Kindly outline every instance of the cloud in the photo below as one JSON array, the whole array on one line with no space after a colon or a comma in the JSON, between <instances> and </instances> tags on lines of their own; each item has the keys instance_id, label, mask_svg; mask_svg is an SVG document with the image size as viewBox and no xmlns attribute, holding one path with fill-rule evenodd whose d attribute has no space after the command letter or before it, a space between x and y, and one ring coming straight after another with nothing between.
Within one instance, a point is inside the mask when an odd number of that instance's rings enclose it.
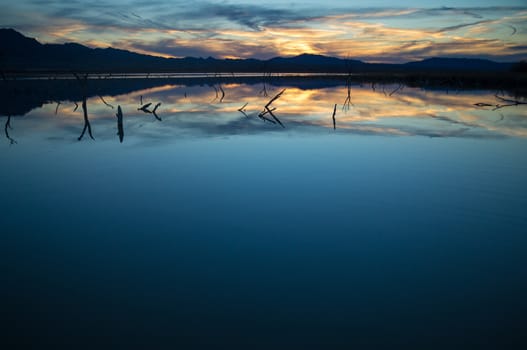
<instances>
[{"instance_id":1,"label":"cloud","mask_svg":"<svg viewBox=\"0 0 527 350\"><path fill-rule=\"evenodd\" d=\"M189 5L186 1L136 0L95 1L89 4L78 0L64 1L23 1L24 6L9 2L0 16L0 21L45 41L54 42L74 41L97 46L111 46L166 56L231 57L249 57L266 58L307 53L333 55L380 62L402 62L431 55L442 56L450 55L493 58L503 60L527 58L527 50L522 49L527 39L527 8L501 6L418 8L357 8L352 5L318 6L311 2L295 7L275 2L264 4L237 1L221 2L198 0Z\"/></svg>"}]
</instances>

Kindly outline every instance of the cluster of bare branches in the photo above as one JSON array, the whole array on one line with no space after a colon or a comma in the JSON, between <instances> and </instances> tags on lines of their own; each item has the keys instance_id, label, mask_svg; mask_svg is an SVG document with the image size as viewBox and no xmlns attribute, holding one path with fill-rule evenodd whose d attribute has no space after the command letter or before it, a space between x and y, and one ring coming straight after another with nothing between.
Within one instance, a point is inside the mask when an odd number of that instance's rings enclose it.
<instances>
[{"instance_id":1,"label":"cluster of bare branches","mask_svg":"<svg viewBox=\"0 0 527 350\"><path fill-rule=\"evenodd\" d=\"M143 104L143 97L141 94L140 99L140 106L137 111L141 111L148 114L153 114L156 119L160 121L162 121L162 119L158 116L157 112L156 114L158 108L161 106L161 102L159 102L154 106L153 110L151 110L148 108L152 105L151 101L150 103Z\"/></svg>"},{"instance_id":2,"label":"cluster of bare branches","mask_svg":"<svg viewBox=\"0 0 527 350\"><path fill-rule=\"evenodd\" d=\"M284 89L281 91L271 99L267 103L263 108L263 109L257 116L264 121L269 122L273 124L278 124L284 128L286 128L273 112L278 108L272 107L272 103L276 101L284 93L286 89ZM249 118L246 109L248 103L246 103L237 110L245 116L245 117ZM272 118L267 117L267 115L271 116Z\"/></svg>"},{"instance_id":3,"label":"cluster of bare branches","mask_svg":"<svg viewBox=\"0 0 527 350\"><path fill-rule=\"evenodd\" d=\"M480 102L474 104L475 106L480 107L493 107L493 111L506 107L522 105L526 105L527 103L527 102L521 101L515 99L511 99L500 96L497 93L495 96L497 100L501 102L501 103L492 104Z\"/></svg>"},{"instance_id":4,"label":"cluster of bare branches","mask_svg":"<svg viewBox=\"0 0 527 350\"><path fill-rule=\"evenodd\" d=\"M278 124L284 128L284 126L281 121L277 118L275 114L273 113L276 109L275 107L271 107L272 103L282 96L281 95L287 90L285 88L281 91L270 100L269 101L264 107L262 111L257 116L263 120L268 121L274 124L278 123ZM265 116L268 114L275 120L270 119Z\"/></svg>"},{"instance_id":5,"label":"cluster of bare branches","mask_svg":"<svg viewBox=\"0 0 527 350\"><path fill-rule=\"evenodd\" d=\"M210 102L213 102L219 98L219 103L222 103L224 98L225 98L225 92L221 84L220 85L219 83L217 88L216 85L212 85L215 91L215 98ZM220 95L221 92L221 97Z\"/></svg>"}]
</instances>

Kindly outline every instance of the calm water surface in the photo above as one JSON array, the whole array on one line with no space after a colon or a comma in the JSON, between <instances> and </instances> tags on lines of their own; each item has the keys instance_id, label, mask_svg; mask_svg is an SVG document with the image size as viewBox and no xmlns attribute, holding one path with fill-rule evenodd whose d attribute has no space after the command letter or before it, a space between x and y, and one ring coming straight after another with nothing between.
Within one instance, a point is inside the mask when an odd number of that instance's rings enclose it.
<instances>
[{"instance_id":1,"label":"calm water surface","mask_svg":"<svg viewBox=\"0 0 527 350\"><path fill-rule=\"evenodd\" d=\"M1 142L0 207L2 229L0 249L2 318L10 323L4 330L7 343L81 347L212 348L228 345L234 348L392 348L396 346L430 348L505 348L526 343L527 189L527 108L520 106L500 108L473 106L478 102L498 104L494 91L451 91L381 85L352 86L348 105L346 85L317 82L303 85L285 81L279 84L181 84L169 81L135 89L103 87L87 96L87 111L94 141L87 130L79 141L84 125L79 88L35 92L30 89L3 103L21 111L5 111L1 118L5 139ZM285 87L285 93L271 105L282 126L269 114L258 117L266 103ZM142 103L160 104L155 115L138 110ZM123 109L122 142L118 138L117 104Z\"/></svg>"}]
</instances>

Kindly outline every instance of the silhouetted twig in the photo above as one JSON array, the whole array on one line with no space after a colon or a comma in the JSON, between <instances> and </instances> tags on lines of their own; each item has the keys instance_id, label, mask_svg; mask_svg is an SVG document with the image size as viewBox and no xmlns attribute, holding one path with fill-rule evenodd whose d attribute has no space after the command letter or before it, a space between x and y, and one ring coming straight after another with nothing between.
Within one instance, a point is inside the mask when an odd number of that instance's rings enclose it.
<instances>
[{"instance_id":1,"label":"silhouetted twig","mask_svg":"<svg viewBox=\"0 0 527 350\"><path fill-rule=\"evenodd\" d=\"M62 102L58 101L57 104L55 111L55 115L59 114L58 113L59 107L61 103Z\"/></svg>"},{"instance_id":2,"label":"silhouetted twig","mask_svg":"<svg viewBox=\"0 0 527 350\"><path fill-rule=\"evenodd\" d=\"M9 133L9 129L13 129L12 128L10 124L11 116L8 116L7 120L5 124L5 128L4 129L6 137L10 142L11 146L13 144L17 144L16 140L15 140L11 137L10 137Z\"/></svg>"},{"instance_id":3,"label":"silhouetted twig","mask_svg":"<svg viewBox=\"0 0 527 350\"><path fill-rule=\"evenodd\" d=\"M153 104L152 103L148 103L143 105L137 110L142 111L146 113L153 113L147 108L149 107Z\"/></svg>"},{"instance_id":4,"label":"silhouetted twig","mask_svg":"<svg viewBox=\"0 0 527 350\"><path fill-rule=\"evenodd\" d=\"M505 104L499 104L501 103L494 104L490 104L482 102L475 103L474 105L478 107L495 107L491 110L495 111L502 108L521 105L527 105L527 102L520 101L516 99L510 99L500 96L496 93L495 98L501 102L505 102Z\"/></svg>"},{"instance_id":5,"label":"silhouetted twig","mask_svg":"<svg viewBox=\"0 0 527 350\"><path fill-rule=\"evenodd\" d=\"M156 112L161 103L157 103L154 107L153 111L152 111L148 109L152 104L153 103L148 103L146 104L145 104L139 108L138 109L138 110L148 114L153 114L156 119L160 121L162 121L162 119L158 116Z\"/></svg>"},{"instance_id":6,"label":"silhouetted twig","mask_svg":"<svg viewBox=\"0 0 527 350\"><path fill-rule=\"evenodd\" d=\"M266 84L264 81L263 86L262 90L259 93L265 97L269 96L268 95L267 86L266 88Z\"/></svg>"},{"instance_id":7,"label":"silhouetted twig","mask_svg":"<svg viewBox=\"0 0 527 350\"><path fill-rule=\"evenodd\" d=\"M219 101L221 104L225 96L225 92L222 87L220 83L219 85L219 89L221 92L221 99L220 97Z\"/></svg>"},{"instance_id":8,"label":"silhouetted twig","mask_svg":"<svg viewBox=\"0 0 527 350\"><path fill-rule=\"evenodd\" d=\"M79 106L76 101L75 103L74 101L75 107L73 111L73 112L77 112L75 111L77 110Z\"/></svg>"},{"instance_id":9,"label":"silhouetted twig","mask_svg":"<svg viewBox=\"0 0 527 350\"><path fill-rule=\"evenodd\" d=\"M117 122L118 134L120 142L121 143L123 142L124 136L123 117L122 111L120 105L118 105L116 116L117 118Z\"/></svg>"},{"instance_id":10,"label":"silhouetted twig","mask_svg":"<svg viewBox=\"0 0 527 350\"><path fill-rule=\"evenodd\" d=\"M102 96L100 95L98 96L103 103L107 106L113 109L114 107L114 106L106 102Z\"/></svg>"},{"instance_id":11,"label":"silhouetted twig","mask_svg":"<svg viewBox=\"0 0 527 350\"><path fill-rule=\"evenodd\" d=\"M284 128L285 128L284 126L279 119L275 116L273 112L276 108L272 109L269 109L269 107L266 107L267 112L272 116L274 120Z\"/></svg>"},{"instance_id":12,"label":"silhouetted twig","mask_svg":"<svg viewBox=\"0 0 527 350\"><path fill-rule=\"evenodd\" d=\"M162 121L162 119L158 116L156 112L159 106L161 106L161 103L160 102L155 105L153 111L152 109L152 113L157 120Z\"/></svg>"},{"instance_id":13,"label":"silhouetted twig","mask_svg":"<svg viewBox=\"0 0 527 350\"><path fill-rule=\"evenodd\" d=\"M336 120L335 118L337 105L336 103L334 106L334 108L332 116L333 126L334 130L336 130Z\"/></svg>"},{"instance_id":14,"label":"silhouetted twig","mask_svg":"<svg viewBox=\"0 0 527 350\"><path fill-rule=\"evenodd\" d=\"M281 91L268 102L265 106L266 109L276 100L281 97L281 95L287 90L285 89L284 89Z\"/></svg>"},{"instance_id":15,"label":"silhouetted twig","mask_svg":"<svg viewBox=\"0 0 527 350\"><path fill-rule=\"evenodd\" d=\"M269 121L273 123L277 122L279 124L284 128L285 127L273 112L277 108L270 108L271 104L279 98L284 93L286 89L284 89L281 91L268 102L264 107L263 111L259 113L260 114L258 116L262 119ZM275 121L274 121L265 117L266 114L270 114L273 118Z\"/></svg>"},{"instance_id":16,"label":"silhouetted twig","mask_svg":"<svg viewBox=\"0 0 527 350\"><path fill-rule=\"evenodd\" d=\"M245 107L249 104L247 103L246 102L243 106L238 109L238 111L242 113L244 116L248 118L249 117L246 113Z\"/></svg>"},{"instance_id":17,"label":"silhouetted twig","mask_svg":"<svg viewBox=\"0 0 527 350\"><path fill-rule=\"evenodd\" d=\"M89 121L87 107L86 89L87 84L88 74L86 74L82 77L80 77L77 73L73 73L73 74L79 82L81 86L82 90L82 102L81 106L83 110L84 122L84 126L82 131L79 137L78 138L79 141L81 141L85 133L88 129L88 133L91 139L94 140L92 133L91 125Z\"/></svg>"},{"instance_id":18,"label":"silhouetted twig","mask_svg":"<svg viewBox=\"0 0 527 350\"><path fill-rule=\"evenodd\" d=\"M403 84L399 84L399 86L390 93L389 96L391 96L395 93L403 88L404 86Z\"/></svg>"}]
</instances>

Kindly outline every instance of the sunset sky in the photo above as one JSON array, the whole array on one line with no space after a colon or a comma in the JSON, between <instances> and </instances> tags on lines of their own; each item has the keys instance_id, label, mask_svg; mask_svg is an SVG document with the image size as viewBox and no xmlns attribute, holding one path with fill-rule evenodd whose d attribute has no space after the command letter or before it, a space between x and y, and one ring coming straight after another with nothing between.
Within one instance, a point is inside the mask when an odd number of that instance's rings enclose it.
<instances>
[{"instance_id":1,"label":"sunset sky","mask_svg":"<svg viewBox=\"0 0 527 350\"><path fill-rule=\"evenodd\" d=\"M444 0L440 2L405 0L395 2L374 0L347 1L327 0L280 1L274 0L259 1L231 0L227 1L103 0L87 2L83 0L53 1L33 0L4 0L1 5L0 26L13 28L42 42L77 42L92 47L112 47L168 57L182 57L187 56L229 58L266 58L310 53L353 58L371 62L402 62L435 56L488 58L500 61L516 61L527 58L527 0L480 1L472 0Z\"/></svg>"}]
</instances>

